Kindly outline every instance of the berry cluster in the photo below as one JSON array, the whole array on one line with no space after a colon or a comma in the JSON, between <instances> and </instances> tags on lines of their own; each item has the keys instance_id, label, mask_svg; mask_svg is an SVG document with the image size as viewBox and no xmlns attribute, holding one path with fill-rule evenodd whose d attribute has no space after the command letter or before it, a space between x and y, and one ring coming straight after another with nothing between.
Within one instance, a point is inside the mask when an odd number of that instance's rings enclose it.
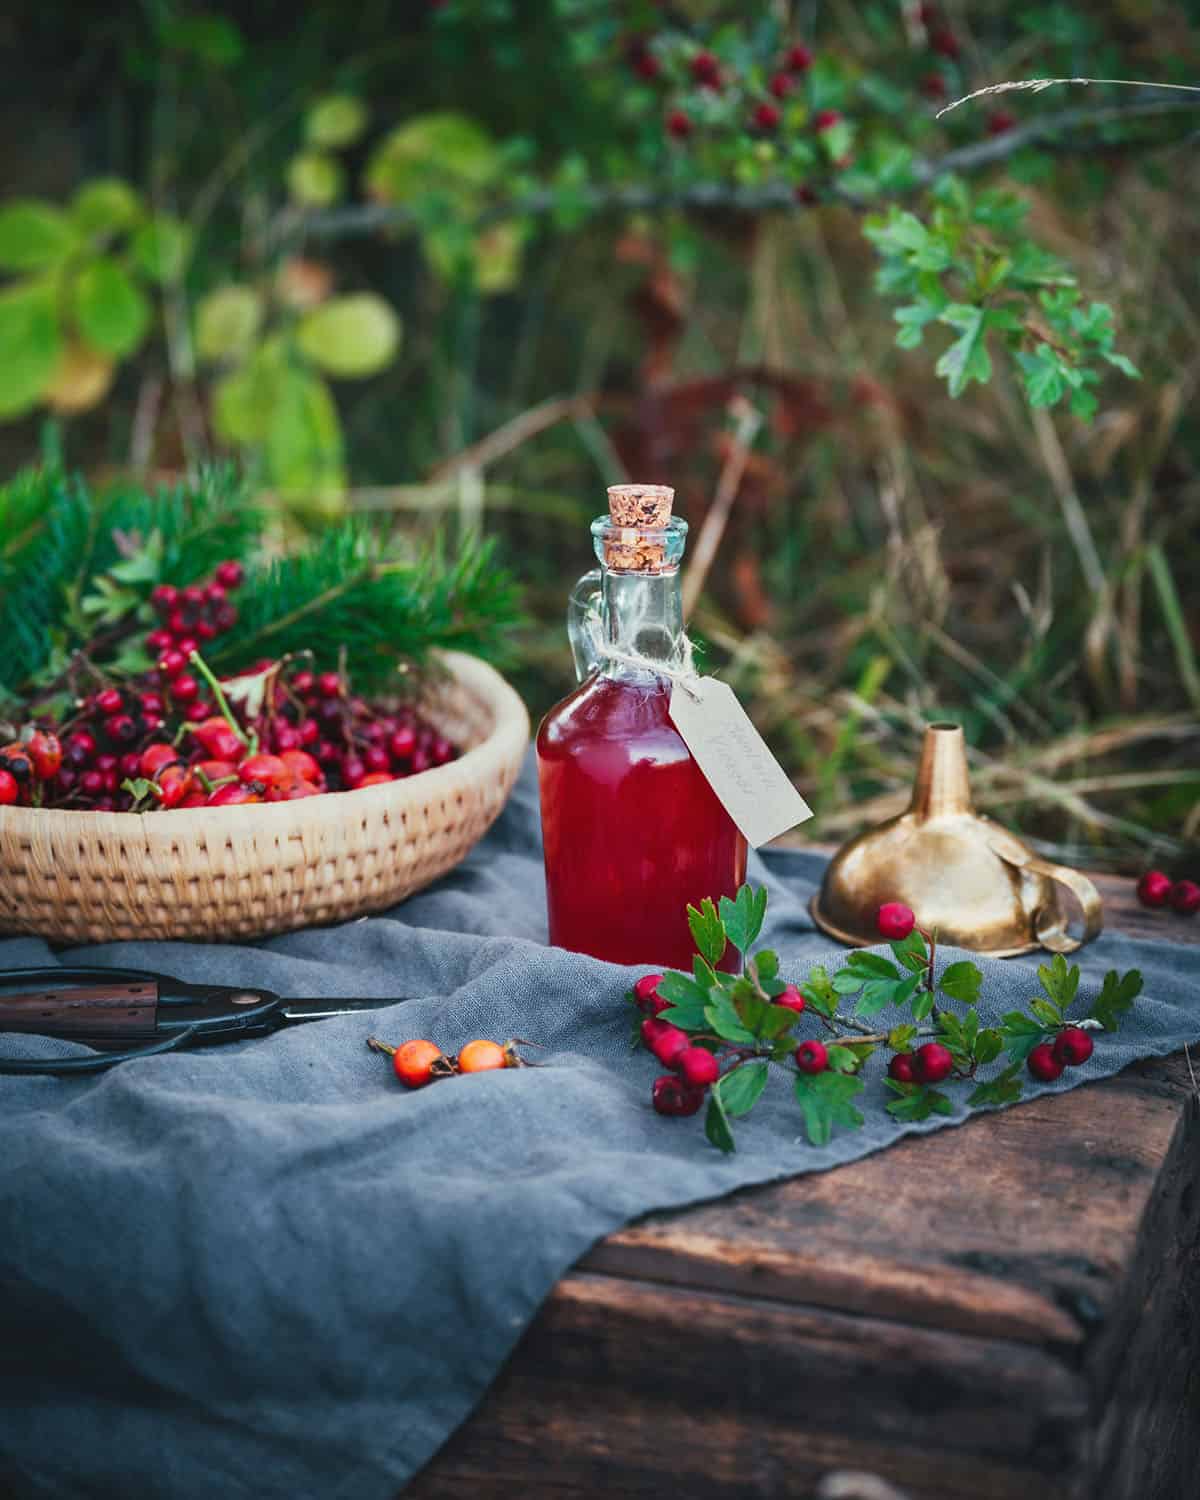
<instances>
[{"instance_id":1,"label":"berry cluster","mask_svg":"<svg viewBox=\"0 0 1200 1500\"><path fill-rule=\"evenodd\" d=\"M1163 871L1151 870L1142 875L1137 886L1137 895L1142 904L1151 908L1169 907L1181 915L1193 915L1200 910L1200 883L1186 879L1173 882Z\"/></svg>"},{"instance_id":2,"label":"berry cluster","mask_svg":"<svg viewBox=\"0 0 1200 1500\"><path fill-rule=\"evenodd\" d=\"M476 1039L465 1044L456 1055L447 1055L433 1042L423 1039L414 1039L395 1047L370 1036L366 1043L371 1049L391 1056L395 1075L407 1088L416 1089L444 1078L499 1069L532 1066L524 1061L517 1052L517 1038L502 1044L486 1039Z\"/></svg>"},{"instance_id":3,"label":"berry cluster","mask_svg":"<svg viewBox=\"0 0 1200 1500\"><path fill-rule=\"evenodd\" d=\"M388 710L354 695L343 673L296 670L292 662L259 661L244 678L220 681L205 662L200 648L234 627L238 612L229 597L244 580L240 563L230 560L219 565L210 581L181 588L160 583L150 597L161 622L144 639L157 658L153 671L122 683L110 682L75 703L75 711L63 725L40 724L29 727L19 740L0 748L0 803L99 811L146 811L290 800L379 784L443 765L457 757L457 748L410 706Z\"/></svg>"}]
</instances>

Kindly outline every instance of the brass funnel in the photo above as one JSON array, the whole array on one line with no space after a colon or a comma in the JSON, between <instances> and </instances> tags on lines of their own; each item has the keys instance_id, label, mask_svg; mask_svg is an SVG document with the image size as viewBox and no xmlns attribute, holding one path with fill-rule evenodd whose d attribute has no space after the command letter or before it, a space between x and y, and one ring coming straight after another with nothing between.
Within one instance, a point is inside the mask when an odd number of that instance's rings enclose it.
<instances>
[{"instance_id":1,"label":"brass funnel","mask_svg":"<svg viewBox=\"0 0 1200 1500\"><path fill-rule=\"evenodd\" d=\"M1041 948L1068 953L1096 936L1102 927L1102 901L1093 883L1078 871L1043 860L1002 827L972 809L963 731L957 724L937 723L927 726L910 805L905 813L851 839L833 858L810 909L819 927L843 942L860 947L881 942L875 923L879 905L898 900L910 907L925 930L936 929L939 941L995 956L1010 956ZM1071 937L1059 895L1061 886L1072 892L1083 910L1083 936Z\"/></svg>"}]
</instances>

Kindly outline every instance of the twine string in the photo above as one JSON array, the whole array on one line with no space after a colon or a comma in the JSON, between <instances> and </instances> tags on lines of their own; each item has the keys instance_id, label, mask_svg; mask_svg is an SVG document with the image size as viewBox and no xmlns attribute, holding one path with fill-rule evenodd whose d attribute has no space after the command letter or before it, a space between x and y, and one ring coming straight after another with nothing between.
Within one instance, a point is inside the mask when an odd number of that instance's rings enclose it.
<instances>
[{"instance_id":1,"label":"twine string","mask_svg":"<svg viewBox=\"0 0 1200 1500\"><path fill-rule=\"evenodd\" d=\"M639 652L620 650L607 643L601 648L604 660L618 662L665 678L681 688L696 702L703 702L703 692L699 689L700 677L694 662L694 647L689 637L685 633L680 637L677 665L646 656Z\"/></svg>"}]
</instances>

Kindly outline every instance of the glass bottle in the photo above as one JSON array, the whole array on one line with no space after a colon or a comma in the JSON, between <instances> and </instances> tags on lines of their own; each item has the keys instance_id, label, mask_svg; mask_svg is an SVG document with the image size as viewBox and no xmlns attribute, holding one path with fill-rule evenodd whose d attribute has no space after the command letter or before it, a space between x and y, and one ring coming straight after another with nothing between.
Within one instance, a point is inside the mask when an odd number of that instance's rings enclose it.
<instances>
[{"instance_id":1,"label":"glass bottle","mask_svg":"<svg viewBox=\"0 0 1200 1500\"><path fill-rule=\"evenodd\" d=\"M544 717L536 741L543 830L550 943L614 962L691 969L693 948L685 906L735 893L745 876L746 844L668 717L673 673L684 667L686 656L679 574L687 523L670 515L674 491L662 486L628 485L609 488L610 514L593 520L591 531L600 567L580 579L571 596L567 625L580 686ZM721 966L733 969L737 955L730 947Z\"/></svg>"}]
</instances>

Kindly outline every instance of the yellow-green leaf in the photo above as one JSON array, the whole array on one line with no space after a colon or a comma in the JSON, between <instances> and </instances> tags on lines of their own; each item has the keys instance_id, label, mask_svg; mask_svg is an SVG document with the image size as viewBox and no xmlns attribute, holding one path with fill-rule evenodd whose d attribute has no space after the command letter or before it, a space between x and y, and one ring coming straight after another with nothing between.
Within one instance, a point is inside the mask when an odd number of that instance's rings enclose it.
<instances>
[{"instance_id":1,"label":"yellow-green leaf","mask_svg":"<svg viewBox=\"0 0 1200 1500\"><path fill-rule=\"evenodd\" d=\"M526 227L515 222L508 222L490 227L476 238L474 250L477 288L488 295L510 291L517 281L520 273L523 246L527 232Z\"/></svg>"},{"instance_id":2,"label":"yellow-green leaf","mask_svg":"<svg viewBox=\"0 0 1200 1500\"><path fill-rule=\"evenodd\" d=\"M187 226L173 217L160 215L139 228L133 238L134 255L145 273L162 285L179 279L185 270L191 249L191 233Z\"/></svg>"},{"instance_id":3,"label":"yellow-green leaf","mask_svg":"<svg viewBox=\"0 0 1200 1500\"><path fill-rule=\"evenodd\" d=\"M62 263L78 246L78 237L69 217L55 205L32 199L12 200L0 208L0 269L16 272L49 269Z\"/></svg>"},{"instance_id":4,"label":"yellow-green leaf","mask_svg":"<svg viewBox=\"0 0 1200 1500\"><path fill-rule=\"evenodd\" d=\"M430 192L471 199L498 175L502 165L499 151L482 126L464 115L446 112L419 116L388 134L373 154L366 169L365 182L371 196L396 203Z\"/></svg>"},{"instance_id":5,"label":"yellow-green leaf","mask_svg":"<svg viewBox=\"0 0 1200 1500\"><path fill-rule=\"evenodd\" d=\"M278 388L266 436L266 454L269 477L276 490L286 498L302 501L314 508L326 509L341 498L345 484L341 427L333 397L324 381L318 376L292 369L285 371Z\"/></svg>"},{"instance_id":6,"label":"yellow-green leaf","mask_svg":"<svg viewBox=\"0 0 1200 1500\"><path fill-rule=\"evenodd\" d=\"M216 381L213 387L213 421L217 436L224 443L235 446L251 445L265 442L285 372L282 346L275 340L270 340L255 352L247 364Z\"/></svg>"},{"instance_id":7,"label":"yellow-green leaf","mask_svg":"<svg viewBox=\"0 0 1200 1500\"><path fill-rule=\"evenodd\" d=\"M142 342L150 322L151 310L147 298L120 263L110 258L100 258L85 266L74 282L74 308L76 324L85 341L98 352L120 358L132 353Z\"/></svg>"},{"instance_id":8,"label":"yellow-green leaf","mask_svg":"<svg viewBox=\"0 0 1200 1500\"><path fill-rule=\"evenodd\" d=\"M293 156L287 170L287 182L290 195L297 203L313 207L329 206L342 195L344 184L344 173L340 163L325 151L309 150Z\"/></svg>"},{"instance_id":9,"label":"yellow-green leaf","mask_svg":"<svg viewBox=\"0 0 1200 1500\"><path fill-rule=\"evenodd\" d=\"M253 342L261 323L263 309L260 296L253 288L242 285L227 285L216 289L199 303L196 316L196 335L198 351L204 359L217 360L242 357Z\"/></svg>"},{"instance_id":10,"label":"yellow-green leaf","mask_svg":"<svg viewBox=\"0 0 1200 1500\"><path fill-rule=\"evenodd\" d=\"M307 141L313 146L329 148L340 148L351 144L360 137L367 123L367 111L359 98L347 94L326 95L314 103L306 114L305 133Z\"/></svg>"},{"instance_id":11,"label":"yellow-green leaf","mask_svg":"<svg viewBox=\"0 0 1200 1500\"><path fill-rule=\"evenodd\" d=\"M391 362L399 345L400 323L391 306L378 295L361 293L332 299L304 316L297 327L297 342L305 354L326 373L343 378L361 378L375 374Z\"/></svg>"},{"instance_id":12,"label":"yellow-green leaf","mask_svg":"<svg viewBox=\"0 0 1200 1500\"><path fill-rule=\"evenodd\" d=\"M87 238L121 232L132 227L141 216L142 210L139 195L128 183L116 178L103 178L86 183L76 194L71 206L71 218L77 230Z\"/></svg>"},{"instance_id":13,"label":"yellow-green leaf","mask_svg":"<svg viewBox=\"0 0 1200 1500\"><path fill-rule=\"evenodd\" d=\"M0 418L18 415L34 405L53 376L61 355L62 339L58 320L56 287L51 280L28 280L0 291Z\"/></svg>"},{"instance_id":14,"label":"yellow-green leaf","mask_svg":"<svg viewBox=\"0 0 1200 1500\"><path fill-rule=\"evenodd\" d=\"M109 391L115 374L116 364L113 359L81 344L73 343L65 351L50 382L43 391L44 400L56 412L68 414L88 409L99 403Z\"/></svg>"}]
</instances>

